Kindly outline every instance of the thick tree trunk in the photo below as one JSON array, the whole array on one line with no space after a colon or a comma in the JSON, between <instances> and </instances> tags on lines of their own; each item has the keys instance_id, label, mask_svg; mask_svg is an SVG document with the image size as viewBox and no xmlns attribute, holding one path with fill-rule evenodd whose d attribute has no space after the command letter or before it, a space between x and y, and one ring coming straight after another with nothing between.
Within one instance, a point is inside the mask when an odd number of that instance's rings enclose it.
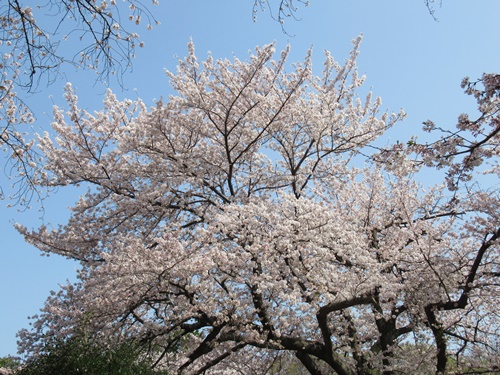
<instances>
[{"instance_id":1,"label":"thick tree trunk","mask_svg":"<svg viewBox=\"0 0 500 375\"><path fill-rule=\"evenodd\" d=\"M317 365L308 354L302 351L296 351L296 356L301 362L311 375L324 375L321 371Z\"/></svg>"}]
</instances>

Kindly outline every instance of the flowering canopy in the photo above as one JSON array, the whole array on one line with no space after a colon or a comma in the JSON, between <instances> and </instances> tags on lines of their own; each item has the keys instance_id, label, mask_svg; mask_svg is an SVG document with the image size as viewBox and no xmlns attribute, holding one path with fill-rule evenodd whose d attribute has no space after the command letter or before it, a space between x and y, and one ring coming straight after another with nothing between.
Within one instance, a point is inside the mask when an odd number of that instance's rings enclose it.
<instances>
[{"instance_id":1,"label":"flowering canopy","mask_svg":"<svg viewBox=\"0 0 500 375\"><path fill-rule=\"evenodd\" d=\"M359 98L356 92L365 80L356 73L359 38L345 64L340 64L327 52L321 77L313 75L310 51L303 62L290 67L286 63L288 48L274 61L274 45L257 48L248 61L208 59L198 62L191 42L188 56L168 75L177 94L149 109L142 101L120 101L109 91L102 111L90 113L79 108L76 94L69 84L66 89L67 110L54 108L56 138L46 134L38 139L45 158L45 171L36 178L41 186L87 185L89 191L74 205L69 223L54 230L42 226L35 232L19 226L26 239L44 251L81 261L80 281L51 295L31 331L20 332L21 350L37 353L49 336L70 337L85 331L112 343L134 338L149 345L159 364L179 373L293 373L300 364L311 374L423 373L444 372L452 368L492 368L498 364L498 239L500 232L497 192L458 190L450 193L442 184L425 190L413 179L419 168L440 166L449 155L442 146L444 139L431 146L411 142L367 156L375 140L405 114L380 113L381 99ZM498 140L497 133L478 147ZM498 107L498 94L487 99ZM489 119L499 115L490 105ZM491 161L499 148L490 147Z\"/></svg>"}]
</instances>

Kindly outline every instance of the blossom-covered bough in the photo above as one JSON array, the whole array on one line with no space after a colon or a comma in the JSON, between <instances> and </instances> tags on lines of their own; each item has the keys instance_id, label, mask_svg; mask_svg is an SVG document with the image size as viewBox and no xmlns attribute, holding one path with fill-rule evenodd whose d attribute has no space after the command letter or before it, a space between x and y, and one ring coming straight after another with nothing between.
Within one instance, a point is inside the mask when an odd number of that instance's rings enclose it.
<instances>
[{"instance_id":1,"label":"blossom-covered bough","mask_svg":"<svg viewBox=\"0 0 500 375\"><path fill-rule=\"evenodd\" d=\"M4 80L0 86L0 150L7 152L10 156L5 168L10 169L9 174L12 181L12 186L14 190L14 194L9 196L12 201L26 205L34 195L39 194L34 187L34 182L32 178L37 167L37 154L33 148L34 141L26 139L26 133L21 133L20 125L29 125L35 120L29 108L18 97L12 81ZM0 186L0 199L5 199L3 186Z\"/></svg>"},{"instance_id":2,"label":"blossom-covered bough","mask_svg":"<svg viewBox=\"0 0 500 375\"><path fill-rule=\"evenodd\" d=\"M432 145L418 145L416 140L368 155L375 141L405 114L381 113L381 99L359 98L356 93L364 81L355 70L360 37L345 64L339 64L327 52L322 75L313 75L310 51L302 64L287 65L288 49L274 62L274 45L258 48L248 61L197 59L191 42L188 57L179 62L177 73L167 72L177 94L149 109L142 101L120 101L109 91L101 111L90 113L79 108L76 94L69 84L66 89L67 110L55 108L53 127L58 136L43 135L38 142L45 159L45 171L36 177L39 185L53 187L76 185L88 186L88 192L79 199L67 224L53 230L43 226L34 232L19 226L26 239L45 252L62 255L80 262L79 282L51 295L30 331L20 332L20 350L36 354L51 337L67 338L84 332L110 344L133 338L149 346L159 365L181 374L292 373L331 374L423 374L495 369L498 364L499 245L500 224L496 189L469 190L459 172L468 168L468 156L480 151L487 154L492 174L498 174L498 89L478 97L485 112L474 128L467 125ZM450 192L445 183L425 189L416 181L420 168L448 168L448 179L457 182L457 189ZM461 145L471 151L464 159L451 159ZM462 132L473 131L466 144ZM447 141L457 145L446 149Z\"/></svg>"},{"instance_id":3,"label":"blossom-covered bough","mask_svg":"<svg viewBox=\"0 0 500 375\"><path fill-rule=\"evenodd\" d=\"M32 132L27 126L33 122L34 116L19 90L34 92L38 89L40 84L51 84L61 77L66 65L94 71L99 80L106 82L113 76L121 83L122 75L131 68L131 64L136 48L144 45L137 32L132 31L129 27L146 23L149 30L157 23L150 9L140 2L130 1L118 2L114 1L78 0L47 1L37 4L29 1L15 0L8 0L0 2L0 149L8 154L6 173L12 182L12 187L0 186L0 198L4 198L4 192L13 202L27 207L33 197L42 198L44 192L31 179L39 167L38 162L39 157L32 146ZM128 17L122 19L121 15L127 12ZM152 5L158 5L157 1L153 0Z\"/></svg>"}]
</instances>

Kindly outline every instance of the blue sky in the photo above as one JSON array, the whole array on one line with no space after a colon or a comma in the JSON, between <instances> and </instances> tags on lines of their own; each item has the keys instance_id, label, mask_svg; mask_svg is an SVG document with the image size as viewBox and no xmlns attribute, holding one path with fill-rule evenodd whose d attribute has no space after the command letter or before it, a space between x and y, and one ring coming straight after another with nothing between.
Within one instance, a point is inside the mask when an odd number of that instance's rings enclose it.
<instances>
[{"instance_id":1,"label":"blue sky","mask_svg":"<svg viewBox=\"0 0 500 375\"><path fill-rule=\"evenodd\" d=\"M279 51L290 43L292 51L289 62L300 61L313 46L313 68L320 74L323 61L323 50L328 49L340 62L346 58L351 48L351 40L362 32L364 37L358 62L359 72L367 76L367 86L383 99L384 107L394 112L403 107L409 117L390 134L393 140L419 133L422 121L431 119L444 127L451 127L460 112L474 112L474 101L463 94L459 85L463 77L479 78L483 72L499 72L500 54L500 2L496 0L444 0L441 8L436 10L437 23L428 13L423 0L351 0L347 1L313 0L308 8L300 7L298 13L299 21L290 20L285 25L289 35L283 33L279 24L271 20L268 13L259 13L257 23L252 22L252 1L218 0L160 0L160 5L153 9L155 17L162 23L151 31L138 27L146 47L137 51L133 69L123 77L124 90L115 82L110 85L120 98L140 98L152 105L155 99L172 94L164 70L174 70L178 59L186 55L188 42L192 37L199 58L203 59L209 50L217 58L230 58L234 55L243 60L255 46L275 42ZM38 250L26 244L12 226L15 221L34 228L43 223L57 225L68 217L67 209L77 198L78 191L55 191L44 203L45 211L40 212L36 203L31 211L19 212L14 208L6 208L7 202L0 202L0 293L2 304L0 311L0 357L17 352L15 332L29 325L28 316L36 314L51 290L58 290L58 285L74 278L76 264L59 257L41 257ZM47 87L40 87L36 93L27 96L26 100L37 116L34 131L48 130L51 119L52 104L64 105L62 90L66 81L71 81L77 89L81 106L90 110L99 109L105 87L95 81L91 71L76 71L66 68L64 77ZM0 183L3 188L10 183L2 173Z\"/></svg>"}]
</instances>

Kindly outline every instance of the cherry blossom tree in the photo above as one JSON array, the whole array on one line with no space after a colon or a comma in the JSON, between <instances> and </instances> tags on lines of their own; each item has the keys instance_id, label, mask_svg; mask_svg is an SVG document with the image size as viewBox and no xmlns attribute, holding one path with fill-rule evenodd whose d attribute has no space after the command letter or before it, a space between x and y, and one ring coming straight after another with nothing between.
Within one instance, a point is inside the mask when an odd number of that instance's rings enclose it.
<instances>
[{"instance_id":1,"label":"cherry blossom tree","mask_svg":"<svg viewBox=\"0 0 500 375\"><path fill-rule=\"evenodd\" d=\"M253 10L254 22L257 20L257 16L259 9L262 13L267 9L269 12L271 17L282 25L282 31L287 33L285 26L285 21L288 19L292 19L297 20L299 19L296 14L299 9L299 4L305 7L309 6L310 1L306 0L279 0L275 1L271 0L254 0Z\"/></svg>"},{"instance_id":2,"label":"cherry blossom tree","mask_svg":"<svg viewBox=\"0 0 500 375\"><path fill-rule=\"evenodd\" d=\"M152 0L149 4L133 0L119 1L73 0L34 2L28 2L21 0L9 0L0 3L0 147L9 157L9 176L13 180L13 200L24 205L29 202L34 194L39 194L31 180L37 165L38 156L31 146L30 132L26 125L33 122L33 116L18 91L36 91L40 84L52 84L64 71L64 67L68 65L95 72L98 79L106 83L113 79L122 84L121 78L131 67L137 48L143 45L136 25L144 25L148 30L160 23L154 16L151 6L159 5L157 0ZM276 4L270 4L266 1L255 1L253 5L254 21L258 10L269 8L272 17L281 23L282 27L286 18L294 16L297 7L293 0L286 0ZM3 198L3 191L0 186L0 198Z\"/></svg>"},{"instance_id":3,"label":"cherry blossom tree","mask_svg":"<svg viewBox=\"0 0 500 375\"><path fill-rule=\"evenodd\" d=\"M326 374L422 374L458 371L492 371L500 366L498 313L499 293L499 249L500 223L497 189L472 189L461 170L471 174L470 159L479 168L476 156L485 156L492 165L488 173L498 178L498 88L489 76L484 77L485 90L471 91L480 103L481 116L476 122L460 120L459 129L430 144L420 144L415 140L380 151L375 142L405 114L383 112L381 100L362 88L364 78L357 75L356 58L361 38L357 38L349 58L341 65L327 51L321 76L313 75L311 50L300 64L287 64L288 48L274 61L274 45L260 47L246 60L198 60L191 42L188 56L178 64L177 72L167 72L176 94L150 108L140 100L120 100L109 90L102 110L91 113L79 108L77 95L69 83L66 89L67 109L55 107L52 127L58 136L43 135L37 140L46 168L35 176L36 184L43 187L88 186L88 190L71 209L72 215L66 224L54 229L44 226L36 230L18 227L27 240L42 251L80 261L79 281L51 294L31 330L20 331L20 350L32 355L41 352L47 339L76 337L82 329L105 342L118 343L133 339L149 345L158 365L180 374L290 374L295 373ZM430 168L437 175L443 169L443 184L425 188L417 179ZM450 192L444 180L457 183Z\"/></svg>"},{"instance_id":4,"label":"cherry blossom tree","mask_svg":"<svg viewBox=\"0 0 500 375\"><path fill-rule=\"evenodd\" d=\"M132 1L118 4L115 0L107 1L67 1L25 2L21 0L8 0L0 4L0 148L11 156L12 173L11 177L17 179L14 183L14 195L18 202L24 203L37 193L31 180L38 158L30 144L28 132L22 128L34 121L29 109L16 90L34 91L41 82L52 83L61 73L62 66L70 64L78 67L95 71L100 79L107 80L111 74L119 79L130 66L136 47L143 46L135 29L135 24L146 23L148 30L157 23L149 9L140 2ZM120 16L126 8L129 16L124 20Z\"/></svg>"},{"instance_id":5,"label":"cherry blossom tree","mask_svg":"<svg viewBox=\"0 0 500 375\"><path fill-rule=\"evenodd\" d=\"M34 117L28 107L20 100L15 91L14 86L11 82L3 82L7 84L0 87L0 150L8 152L9 156L8 164L11 169L10 177L15 178L12 184L16 193L11 198L19 203L23 204L29 201L37 191L33 189L34 185L32 178L34 171L37 167L36 159L36 153L32 147L34 142L26 140L26 134L21 132L20 127L29 125L34 121ZM0 185L0 199L4 198L4 191Z\"/></svg>"},{"instance_id":6,"label":"cherry blossom tree","mask_svg":"<svg viewBox=\"0 0 500 375\"><path fill-rule=\"evenodd\" d=\"M135 49L142 45L134 25L145 24L149 30L158 22L148 7L132 0L122 2L112 1L85 1L81 0L69 1L50 1L27 4L21 0L8 0L0 6L0 33L1 47L4 52L1 67L3 74L2 79L15 82L17 86L32 89L42 77L49 83L56 78L62 65L69 63L81 68L95 70L102 79L107 79L111 73L119 75L129 68ZM155 0L151 4L156 5L159 3ZM67 49L73 45L75 50ZM125 18L120 17L126 11Z\"/></svg>"},{"instance_id":7,"label":"cherry blossom tree","mask_svg":"<svg viewBox=\"0 0 500 375\"><path fill-rule=\"evenodd\" d=\"M461 218L459 226L452 235L461 241L456 247L472 246L468 252L460 248L460 256L469 262L462 271L458 290L446 292L448 297L425 306L426 321L434 336L437 353L436 362L438 373L445 373L450 350L459 364L462 360L468 367L480 372L498 371L498 315L493 306L497 305L499 272L498 265L498 246L500 234L498 178L500 174L498 161L500 141L500 75L484 73L481 79L473 82L467 77L461 82L465 92L475 98L479 115L475 120L471 119L468 114L460 114L455 130L439 127L430 120L424 122L424 130L433 134L441 134L440 138L433 142L423 144L412 138L406 145L398 144L375 157L387 165L411 165L418 168L444 170L444 181L450 194L444 207L453 216ZM465 352L469 354L464 361L461 357ZM407 157L415 158L410 164ZM456 262L451 267L459 267ZM479 369L486 365L486 369Z\"/></svg>"},{"instance_id":8,"label":"cherry blossom tree","mask_svg":"<svg viewBox=\"0 0 500 375\"><path fill-rule=\"evenodd\" d=\"M297 14L301 6L305 7L309 6L310 2L309 0L254 0L253 12L255 21L257 19L257 15L259 10L263 12L268 10L272 18L281 24L283 33L288 33L284 23L289 19L297 20L301 19ZM437 21L437 18L435 14L436 10L436 6L442 7L442 0L424 0L424 3L430 15Z\"/></svg>"}]
</instances>

